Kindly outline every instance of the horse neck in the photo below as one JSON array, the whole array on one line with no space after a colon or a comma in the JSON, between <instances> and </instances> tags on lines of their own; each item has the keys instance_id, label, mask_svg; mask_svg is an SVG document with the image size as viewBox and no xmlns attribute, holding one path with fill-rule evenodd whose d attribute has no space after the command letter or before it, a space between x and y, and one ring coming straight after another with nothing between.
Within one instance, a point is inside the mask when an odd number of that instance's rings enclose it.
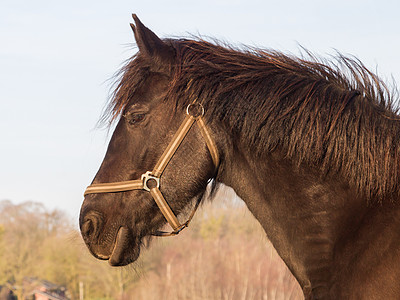
<instances>
[{"instance_id":1,"label":"horse neck","mask_svg":"<svg viewBox=\"0 0 400 300\"><path fill-rule=\"evenodd\" d=\"M285 262L302 287L306 298L312 299L329 298L329 294L338 283L338 272L339 260L342 267L354 259L354 254L350 255L345 253L356 253L364 249L354 249L353 240L365 222L367 217L374 209L367 206L366 199L360 196L337 176L322 177L316 168L295 164L277 150L258 158L246 146L236 143L225 131L225 140L221 142L223 155L222 163L217 180L233 188L262 226L278 253ZM400 213L393 218L398 221L396 226L400 226Z\"/></svg>"}]
</instances>

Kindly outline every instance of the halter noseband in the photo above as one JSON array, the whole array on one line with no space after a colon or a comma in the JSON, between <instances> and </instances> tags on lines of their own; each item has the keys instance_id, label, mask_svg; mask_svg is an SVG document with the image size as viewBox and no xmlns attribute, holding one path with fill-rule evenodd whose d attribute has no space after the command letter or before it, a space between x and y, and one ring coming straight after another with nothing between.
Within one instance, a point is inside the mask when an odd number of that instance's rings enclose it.
<instances>
[{"instance_id":1,"label":"halter noseband","mask_svg":"<svg viewBox=\"0 0 400 300\"><path fill-rule=\"evenodd\" d=\"M86 188L84 195L99 193L103 193L120 192L134 190L144 190L149 192L167 221L174 230L171 232L156 231L153 235L162 236L167 236L176 235L181 231L188 226L198 207L201 199L199 198L194 208L187 221L181 224L160 191L160 179L163 172L194 123L196 122L205 141L210 153L215 166L217 167L219 163L219 157L216 145L211 137L203 119L204 109L202 105L197 103L187 105L186 116L184 120L160 158L153 170L142 174L141 179L108 183L98 183L92 184Z\"/></svg>"}]
</instances>

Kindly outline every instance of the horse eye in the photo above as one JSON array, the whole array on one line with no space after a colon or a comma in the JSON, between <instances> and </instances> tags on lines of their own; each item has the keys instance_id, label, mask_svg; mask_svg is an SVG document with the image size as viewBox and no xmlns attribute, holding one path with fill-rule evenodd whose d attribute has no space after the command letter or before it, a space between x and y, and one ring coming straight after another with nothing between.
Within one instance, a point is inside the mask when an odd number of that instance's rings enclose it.
<instances>
[{"instance_id":1,"label":"horse eye","mask_svg":"<svg viewBox=\"0 0 400 300\"><path fill-rule=\"evenodd\" d=\"M132 114L128 114L124 115L125 119L127 120L130 125L135 125L143 121L144 120L146 115L143 113L134 113Z\"/></svg>"}]
</instances>

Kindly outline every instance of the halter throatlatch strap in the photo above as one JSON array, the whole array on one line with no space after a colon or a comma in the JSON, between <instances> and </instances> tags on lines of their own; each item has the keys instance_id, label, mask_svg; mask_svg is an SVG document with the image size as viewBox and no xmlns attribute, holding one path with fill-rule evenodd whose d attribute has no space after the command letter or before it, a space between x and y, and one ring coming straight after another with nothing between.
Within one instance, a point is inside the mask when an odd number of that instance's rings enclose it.
<instances>
[{"instance_id":1,"label":"halter throatlatch strap","mask_svg":"<svg viewBox=\"0 0 400 300\"><path fill-rule=\"evenodd\" d=\"M219 163L219 158L217 149L215 144L209 133L205 124L203 118L198 118L197 121L197 123L200 129L202 135L205 140L211 156L215 167L218 167Z\"/></svg>"},{"instance_id":2,"label":"halter throatlatch strap","mask_svg":"<svg viewBox=\"0 0 400 300\"><path fill-rule=\"evenodd\" d=\"M165 169L180 145L196 121L198 125L201 133L205 141L215 166L218 167L219 163L219 158L217 148L214 141L211 136L203 119L204 109L201 104L193 103L188 106L186 111L187 115L184 120L160 158L152 171L148 171L141 176L141 179L109 183L96 183L89 186L84 192L84 196L89 194L100 193L120 192L134 190L145 190L149 192L163 215L172 228L172 232L157 231L152 235L161 236L167 236L176 235L182 230L188 226L198 207L201 199L199 198L194 208L187 221L181 224L160 191L160 179Z\"/></svg>"}]
</instances>

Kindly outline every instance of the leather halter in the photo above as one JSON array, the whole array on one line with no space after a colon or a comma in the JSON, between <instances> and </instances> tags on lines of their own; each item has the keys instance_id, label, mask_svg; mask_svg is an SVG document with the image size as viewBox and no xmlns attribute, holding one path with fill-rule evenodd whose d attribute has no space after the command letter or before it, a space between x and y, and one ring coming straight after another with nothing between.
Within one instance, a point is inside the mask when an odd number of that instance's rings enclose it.
<instances>
[{"instance_id":1,"label":"leather halter","mask_svg":"<svg viewBox=\"0 0 400 300\"><path fill-rule=\"evenodd\" d=\"M176 235L182 230L188 226L198 207L201 199L199 198L191 214L186 222L180 223L176 216L163 196L160 190L160 179L166 167L185 137L192 127L192 125L196 122L205 141L215 166L218 167L219 163L219 157L216 145L211 137L203 119L204 109L202 105L197 103L187 105L186 113L186 117L172 139L153 169L141 175L141 179L108 183L98 183L92 184L86 188L84 195L100 193L120 192L134 190L144 190L149 192L167 221L174 230L171 232L156 231L153 235L162 236L167 236Z\"/></svg>"}]
</instances>

